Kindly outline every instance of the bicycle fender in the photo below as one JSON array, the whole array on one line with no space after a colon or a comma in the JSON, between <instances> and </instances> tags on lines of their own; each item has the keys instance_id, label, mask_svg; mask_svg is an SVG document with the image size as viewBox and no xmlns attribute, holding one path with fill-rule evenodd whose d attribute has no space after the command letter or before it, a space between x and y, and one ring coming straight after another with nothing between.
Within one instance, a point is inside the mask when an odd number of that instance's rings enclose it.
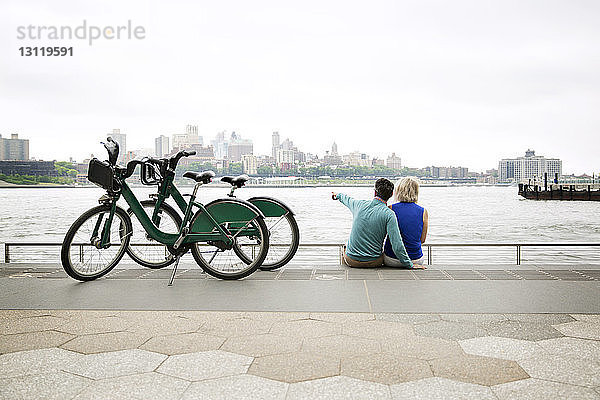
<instances>
[{"instance_id":1,"label":"bicycle fender","mask_svg":"<svg viewBox=\"0 0 600 400\"><path fill-rule=\"evenodd\" d=\"M287 206L284 202L275 198L264 196L251 197L248 201L257 207L263 212L265 216L270 217L277 217L290 213L291 215L295 215L291 208Z\"/></svg>"}]
</instances>

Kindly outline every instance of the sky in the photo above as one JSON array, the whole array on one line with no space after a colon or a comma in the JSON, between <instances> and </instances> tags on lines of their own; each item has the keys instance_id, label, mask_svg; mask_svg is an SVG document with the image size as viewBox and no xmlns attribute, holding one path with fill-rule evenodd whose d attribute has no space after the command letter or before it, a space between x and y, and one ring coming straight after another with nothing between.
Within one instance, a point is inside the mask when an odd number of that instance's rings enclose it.
<instances>
[{"instance_id":1,"label":"sky","mask_svg":"<svg viewBox=\"0 0 600 400\"><path fill-rule=\"evenodd\" d=\"M290 139L303 151L322 155L335 141L341 154L359 150L381 158L395 152L407 167L462 166L475 171L497 168L499 159L521 156L529 148L544 156L563 159L563 173L600 173L600 137L600 2L575 0L463 1L396 0L216 1L41 1L3 0L0 6L0 133L5 137L13 133L30 140L30 155L38 159L59 160L104 156L100 141L115 127L127 134L128 149L153 148L155 136L182 133L186 124L196 124L206 143L219 131L235 132L254 141L255 154L269 154L273 130ZM97 40L90 45L86 39L18 39L18 26L81 26L83 21L101 27L131 24L144 27L144 39ZM73 57L20 57L20 46L73 46Z\"/></svg>"}]
</instances>

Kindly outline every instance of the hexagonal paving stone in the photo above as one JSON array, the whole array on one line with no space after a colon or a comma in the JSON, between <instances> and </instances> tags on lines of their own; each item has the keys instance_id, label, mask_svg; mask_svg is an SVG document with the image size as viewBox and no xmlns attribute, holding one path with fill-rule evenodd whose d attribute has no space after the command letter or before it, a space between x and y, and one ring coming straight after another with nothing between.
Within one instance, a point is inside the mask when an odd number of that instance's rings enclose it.
<instances>
[{"instance_id":1,"label":"hexagonal paving stone","mask_svg":"<svg viewBox=\"0 0 600 400\"><path fill-rule=\"evenodd\" d=\"M498 385L492 387L499 400L545 400L550 399L573 400L584 400L588 399L593 400L600 398L592 389L560 383L529 378L531 379L527 379Z\"/></svg>"},{"instance_id":2,"label":"hexagonal paving stone","mask_svg":"<svg viewBox=\"0 0 600 400\"><path fill-rule=\"evenodd\" d=\"M67 322L66 320L50 315L46 315L42 316L36 316L21 318L15 318L0 320L0 334L5 335L40 331L56 329Z\"/></svg>"},{"instance_id":3,"label":"hexagonal paving stone","mask_svg":"<svg viewBox=\"0 0 600 400\"><path fill-rule=\"evenodd\" d=\"M233 399L237 400L270 399L285 399L288 388L288 384L252 375L239 375L235 376L219 378L192 383L183 395L182 400L194 400L198 399L209 400L228 400Z\"/></svg>"},{"instance_id":4,"label":"hexagonal paving stone","mask_svg":"<svg viewBox=\"0 0 600 400\"><path fill-rule=\"evenodd\" d=\"M377 320L405 323L408 324L418 324L430 322L439 321L441 317L437 314L410 314L388 313L380 313L375 315Z\"/></svg>"},{"instance_id":5,"label":"hexagonal paving stone","mask_svg":"<svg viewBox=\"0 0 600 400\"><path fill-rule=\"evenodd\" d=\"M320 399L326 400L349 399L390 399L389 387L385 385L377 383L364 381L343 376L325 378L291 384L288 391L287 400L302 399L309 399L313 400Z\"/></svg>"},{"instance_id":6,"label":"hexagonal paving stone","mask_svg":"<svg viewBox=\"0 0 600 400\"><path fill-rule=\"evenodd\" d=\"M308 319L310 320L300 320L274 323L271 329L271 333L286 335L297 337L319 337L339 334L341 331L341 327L337 324L321 321Z\"/></svg>"},{"instance_id":7,"label":"hexagonal paving stone","mask_svg":"<svg viewBox=\"0 0 600 400\"><path fill-rule=\"evenodd\" d=\"M137 349L131 349L118 351L94 354L85 355L81 357L76 361L63 368L66 371L81 376L88 377L94 379L102 379L120 376L150 372L157 368L166 358L165 355Z\"/></svg>"},{"instance_id":8,"label":"hexagonal paving stone","mask_svg":"<svg viewBox=\"0 0 600 400\"><path fill-rule=\"evenodd\" d=\"M268 333L273 323L269 321L261 321L245 318L234 318L236 319L210 321L200 328L200 331L217 336L225 337L244 336Z\"/></svg>"},{"instance_id":9,"label":"hexagonal paving stone","mask_svg":"<svg viewBox=\"0 0 600 400\"><path fill-rule=\"evenodd\" d=\"M101 317L95 317L91 316L89 317L84 315L80 318L72 318L58 328L59 331L78 335L82 335L104 333L123 331L129 327L130 323L122 318L113 316Z\"/></svg>"},{"instance_id":10,"label":"hexagonal paving stone","mask_svg":"<svg viewBox=\"0 0 600 400\"><path fill-rule=\"evenodd\" d=\"M301 347L301 342L297 338L271 334L263 334L252 336L244 336L229 338L223 345L221 349L230 352L255 357L299 351Z\"/></svg>"},{"instance_id":11,"label":"hexagonal paving stone","mask_svg":"<svg viewBox=\"0 0 600 400\"><path fill-rule=\"evenodd\" d=\"M354 336L381 341L384 342L392 340L401 340L414 335L413 327L412 325L395 322L376 320L353 323L349 323L342 325L342 333L347 335Z\"/></svg>"},{"instance_id":12,"label":"hexagonal paving stone","mask_svg":"<svg viewBox=\"0 0 600 400\"><path fill-rule=\"evenodd\" d=\"M138 333L145 334L152 336L157 336L175 334L196 332L204 323L196 320L169 315L167 316L158 318L154 317L132 322L131 323L127 330Z\"/></svg>"},{"instance_id":13,"label":"hexagonal paving stone","mask_svg":"<svg viewBox=\"0 0 600 400\"><path fill-rule=\"evenodd\" d=\"M551 325L569 322L573 322L575 319L568 314L550 314L506 314L507 319L516 321L538 323Z\"/></svg>"},{"instance_id":14,"label":"hexagonal paving stone","mask_svg":"<svg viewBox=\"0 0 600 400\"><path fill-rule=\"evenodd\" d=\"M600 364L586 359L578 358L565 357L549 354L542 354L519 361L522 367L531 377L565 383L591 387L600 385Z\"/></svg>"},{"instance_id":15,"label":"hexagonal paving stone","mask_svg":"<svg viewBox=\"0 0 600 400\"><path fill-rule=\"evenodd\" d=\"M5 379L0 379L0 399L31 399L60 400L72 398L80 392L93 381L83 377L77 376L64 372L56 371L58 372L35 375L29 375L16 377Z\"/></svg>"},{"instance_id":16,"label":"hexagonal paving stone","mask_svg":"<svg viewBox=\"0 0 600 400\"><path fill-rule=\"evenodd\" d=\"M588 339L600 340L600 323L591 322L587 321L577 321L573 322L567 323L552 326L566 336Z\"/></svg>"},{"instance_id":17,"label":"hexagonal paving stone","mask_svg":"<svg viewBox=\"0 0 600 400\"><path fill-rule=\"evenodd\" d=\"M49 373L63 369L77 361L83 355L62 349L53 348L41 349L17 352L0 355L0 376L5 378L26 375Z\"/></svg>"},{"instance_id":18,"label":"hexagonal paving stone","mask_svg":"<svg viewBox=\"0 0 600 400\"><path fill-rule=\"evenodd\" d=\"M465 355L433 360L430 362L434 375L439 377L487 386L528 378L530 376L514 361L471 355Z\"/></svg>"},{"instance_id":19,"label":"hexagonal paving stone","mask_svg":"<svg viewBox=\"0 0 600 400\"><path fill-rule=\"evenodd\" d=\"M435 377L393 385L390 387L393 400L407 400L422 399L433 400L464 399L491 400L497 400L490 388L485 386Z\"/></svg>"},{"instance_id":20,"label":"hexagonal paving stone","mask_svg":"<svg viewBox=\"0 0 600 400\"><path fill-rule=\"evenodd\" d=\"M74 399L79 400L85 400L92 399L97 400L109 398L112 400L144 400L148 399L173 400L179 399L190 384L187 381L153 372L140 374L117 377L117 378L94 381L81 393Z\"/></svg>"},{"instance_id":21,"label":"hexagonal paving stone","mask_svg":"<svg viewBox=\"0 0 600 400\"><path fill-rule=\"evenodd\" d=\"M441 319L446 321L457 322L466 322L478 324L480 323L493 322L503 321L507 319L504 314L472 314L458 313L456 314L441 314Z\"/></svg>"},{"instance_id":22,"label":"hexagonal paving stone","mask_svg":"<svg viewBox=\"0 0 600 400\"><path fill-rule=\"evenodd\" d=\"M559 337L563 336L558 330L554 329L551 325L518 321L512 321L511 320L496 322L481 324L487 331L489 336L515 338L513 339L529 340L534 341Z\"/></svg>"},{"instance_id":23,"label":"hexagonal paving stone","mask_svg":"<svg viewBox=\"0 0 600 400\"><path fill-rule=\"evenodd\" d=\"M412 336L396 341L388 341L382 343L382 352L404 357L410 357L427 360L465 354L457 342L433 337L416 336Z\"/></svg>"},{"instance_id":24,"label":"hexagonal paving stone","mask_svg":"<svg viewBox=\"0 0 600 400\"><path fill-rule=\"evenodd\" d=\"M246 372L249 366L252 362L252 358L219 350L209 351L170 356L166 361L161 364L157 371L158 372L188 380L201 380L241 374Z\"/></svg>"},{"instance_id":25,"label":"hexagonal paving stone","mask_svg":"<svg viewBox=\"0 0 600 400\"><path fill-rule=\"evenodd\" d=\"M149 336L128 332L112 332L105 333L79 336L59 347L85 354L116 351L136 348L149 339Z\"/></svg>"},{"instance_id":26,"label":"hexagonal paving stone","mask_svg":"<svg viewBox=\"0 0 600 400\"><path fill-rule=\"evenodd\" d=\"M215 336L202 333L195 332L193 333L184 333L173 335L157 336L152 338L140 346L141 349L152 351L163 354L172 355L190 353L219 349L225 341L225 338Z\"/></svg>"},{"instance_id":27,"label":"hexagonal paving stone","mask_svg":"<svg viewBox=\"0 0 600 400\"><path fill-rule=\"evenodd\" d=\"M600 342L598 341L583 339L568 337L559 338L544 340L536 342L540 346L549 353L566 357L584 358L593 362L600 363Z\"/></svg>"},{"instance_id":28,"label":"hexagonal paving stone","mask_svg":"<svg viewBox=\"0 0 600 400\"><path fill-rule=\"evenodd\" d=\"M309 352L335 358L339 358L344 356L363 355L378 353L381 351L381 345L375 340L349 336L347 335L336 335L316 338L305 338L302 347L302 351Z\"/></svg>"},{"instance_id":29,"label":"hexagonal paving stone","mask_svg":"<svg viewBox=\"0 0 600 400\"><path fill-rule=\"evenodd\" d=\"M310 319L338 323L354 322L363 321L374 320L375 318L374 314L368 313L332 313L310 313Z\"/></svg>"},{"instance_id":30,"label":"hexagonal paving stone","mask_svg":"<svg viewBox=\"0 0 600 400\"><path fill-rule=\"evenodd\" d=\"M459 323L455 322L443 321L439 321L417 325L414 328L416 334L422 336L436 337L445 339L454 340L468 339L469 338L478 337L487 335L487 332L483 329L474 324L466 322Z\"/></svg>"},{"instance_id":31,"label":"hexagonal paving stone","mask_svg":"<svg viewBox=\"0 0 600 400\"><path fill-rule=\"evenodd\" d=\"M328 357L319 354L307 353L298 352L300 353L287 353L256 358L248 370L249 374L260 376L267 378L285 382L296 382L338 375L340 370L340 359Z\"/></svg>"},{"instance_id":32,"label":"hexagonal paving stone","mask_svg":"<svg viewBox=\"0 0 600 400\"><path fill-rule=\"evenodd\" d=\"M527 341L509 338L485 336L487 337L482 337L463 340L459 342L460 345L466 353L471 354L505 359L510 360L518 360L529 357L538 353L544 352L543 348L536 344L538 342Z\"/></svg>"},{"instance_id":33,"label":"hexagonal paving stone","mask_svg":"<svg viewBox=\"0 0 600 400\"><path fill-rule=\"evenodd\" d=\"M32 332L19 334L0 336L0 353L5 353L43 348L56 347L74 338L74 335L64 333L55 331L42 331L38 332Z\"/></svg>"},{"instance_id":34,"label":"hexagonal paving stone","mask_svg":"<svg viewBox=\"0 0 600 400\"><path fill-rule=\"evenodd\" d=\"M363 356L344 358L341 361L341 375L343 375L359 379L387 384L392 384L414 380L433 376L431 369L426 361L405 357L404 358L388 354L379 353Z\"/></svg>"}]
</instances>

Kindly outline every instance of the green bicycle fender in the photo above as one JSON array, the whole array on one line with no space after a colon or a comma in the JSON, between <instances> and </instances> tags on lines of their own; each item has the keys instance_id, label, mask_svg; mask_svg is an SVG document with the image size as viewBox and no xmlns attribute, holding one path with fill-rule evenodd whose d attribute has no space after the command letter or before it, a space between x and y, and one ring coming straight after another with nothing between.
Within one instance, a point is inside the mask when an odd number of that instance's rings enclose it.
<instances>
[{"instance_id":1,"label":"green bicycle fender","mask_svg":"<svg viewBox=\"0 0 600 400\"><path fill-rule=\"evenodd\" d=\"M284 203L279 200L273 198L267 197L254 197L247 200L253 204L262 211L265 217L279 217L288 213L294 214Z\"/></svg>"},{"instance_id":2,"label":"green bicycle fender","mask_svg":"<svg viewBox=\"0 0 600 400\"><path fill-rule=\"evenodd\" d=\"M233 223L242 223L244 224L260 215L260 211L255 210L244 202L238 199L219 199L209 203L205 207L216 222L220 224L228 222ZM214 224L210 220L206 213L199 211L193 221L190 233L205 233L212 232L214 228Z\"/></svg>"}]
</instances>

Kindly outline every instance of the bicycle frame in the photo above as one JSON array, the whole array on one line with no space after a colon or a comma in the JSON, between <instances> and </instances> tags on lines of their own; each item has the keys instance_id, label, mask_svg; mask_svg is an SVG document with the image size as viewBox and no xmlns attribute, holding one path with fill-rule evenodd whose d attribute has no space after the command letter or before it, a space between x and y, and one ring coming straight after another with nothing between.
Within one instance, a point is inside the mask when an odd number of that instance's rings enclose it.
<instances>
[{"instance_id":1,"label":"bicycle frame","mask_svg":"<svg viewBox=\"0 0 600 400\"><path fill-rule=\"evenodd\" d=\"M108 221L110 225L119 195L123 197L149 236L158 242L173 247L180 238L180 245L211 241L220 241L229 246L238 235L249 236L256 235L259 231L254 227L247 227L253 218L261 214L250 210L246 207L242 209L229 206L225 214L213 215L204 204L195 201L196 194L200 184L196 185L189 202L185 200L173 183L173 176L166 176L164 182L160 188L156 206L153 212L152 218L150 218L123 178L120 182L121 186L120 191L114 199ZM174 200L184 213L183 221L178 234L162 232L158 227L160 219L158 213L160 206L169 196L173 196ZM197 207L201 212L202 221L194 223L191 227L192 232L185 232L193 217L193 207ZM104 233L101 244L110 243L110 238ZM228 225L224 228L221 224ZM198 233L197 229L202 229Z\"/></svg>"}]
</instances>

